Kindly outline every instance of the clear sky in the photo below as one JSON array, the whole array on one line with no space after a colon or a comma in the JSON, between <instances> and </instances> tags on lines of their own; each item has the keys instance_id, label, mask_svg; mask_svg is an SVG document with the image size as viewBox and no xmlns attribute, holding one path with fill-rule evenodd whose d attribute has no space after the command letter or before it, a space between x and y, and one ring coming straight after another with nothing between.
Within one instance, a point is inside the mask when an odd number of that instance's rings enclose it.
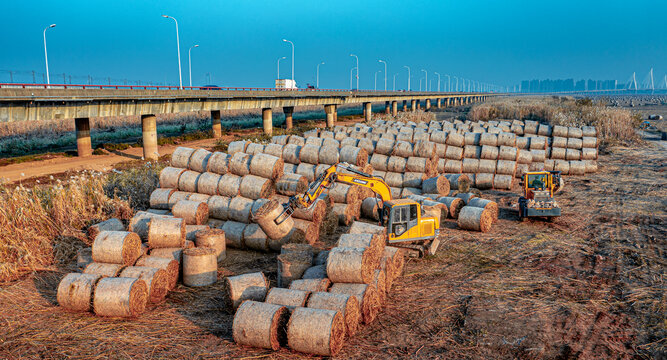
<instances>
[{"instance_id":1,"label":"clear sky","mask_svg":"<svg viewBox=\"0 0 667 360\"><path fill-rule=\"evenodd\" d=\"M47 31L51 83L62 83L63 73L74 76L73 83L85 83L89 74L98 82L110 76L116 84L121 79L178 84L178 65L174 22L159 15L168 13L179 21L183 83L188 85L188 48L196 42L200 47L192 50L193 85L207 84L206 74L211 73L211 83L221 86L273 87L277 58L287 56L281 63L281 78L290 78L290 45L281 41L285 37L295 43L295 77L300 87L315 82L316 64L324 61L320 68L320 88L349 88L350 72L355 63L350 53L358 54L360 62L360 88L373 89L375 72L385 68L377 59L387 60L389 90L396 73L397 88L406 88L408 64L412 71L412 88L418 88L422 69L427 70L429 79L436 79L434 72L443 73L441 83L444 88L447 74L502 85L515 85L522 79L569 78L617 79L624 83L635 70L640 82L653 66L657 84L667 70L667 1L586 0L538 1L501 0L429 1L336 1L170 0L150 1L127 0L3 1L0 45L0 81L9 81L8 70L14 71L15 80L32 81L31 71L37 71L37 82L44 69L43 28L54 22L58 26ZM384 89L384 75L379 73L377 88Z\"/></svg>"}]
</instances>

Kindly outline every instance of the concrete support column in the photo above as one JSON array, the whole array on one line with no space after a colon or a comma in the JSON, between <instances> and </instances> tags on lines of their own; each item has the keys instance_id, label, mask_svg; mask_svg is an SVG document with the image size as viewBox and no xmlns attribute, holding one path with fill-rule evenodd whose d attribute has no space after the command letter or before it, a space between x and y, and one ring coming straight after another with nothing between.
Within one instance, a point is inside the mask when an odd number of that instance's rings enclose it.
<instances>
[{"instance_id":1,"label":"concrete support column","mask_svg":"<svg viewBox=\"0 0 667 360\"><path fill-rule=\"evenodd\" d=\"M337 105L333 105L334 107L334 113L333 111L334 117L334 125L338 124L337 123Z\"/></svg>"},{"instance_id":2,"label":"concrete support column","mask_svg":"<svg viewBox=\"0 0 667 360\"><path fill-rule=\"evenodd\" d=\"M425 111L430 111L431 107L431 101L430 99L426 99L425 102Z\"/></svg>"},{"instance_id":3,"label":"concrete support column","mask_svg":"<svg viewBox=\"0 0 667 360\"><path fill-rule=\"evenodd\" d=\"M442 107L442 100L441 98L437 98L436 101L436 107L439 109L443 108Z\"/></svg>"},{"instance_id":4,"label":"concrete support column","mask_svg":"<svg viewBox=\"0 0 667 360\"><path fill-rule=\"evenodd\" d=\"M145 114L141 115L142 127L143 154L145 160L157 160L159 156L157 142L157 135L156 116L152 114Z\"/></svg>"},{"instance_id":5,"label":"concrete support column","mask_svg":"<svg viewBox=\"0 0 667 360\"><path fill-rule=\"evenodd\" d=\"M390 104L389 100L388 102L387 100L385 103L385 114L390 114L390 108L391 110Z\"/></svg>"},{"instance_id":6,"label":"concrete support column","mask_svg":"<svg viewBox=\"0 0 667 360\"><path fill-rule=\"evenodd\" d=\"M262 110L263 130L265 135L271 135L272 133L272 109L270 108L263 108Z\"/></svg>"},{"instance_id":7,"label":"concrete support column","mask_svg":"<svg viewBox=\"0 0 667 360\"><path fill-rule=\"evenodd\" d=\"M221 115L220 110L211 110L212 127L213 137L216 138L221 138L222 134L221 123Z\"/></svg>"},{"instance_id":8,"label":"concrete support column","mask_svg":"<svg viewBox=\"0 0 667 360\"><path fill-rule=\"evenodd\" d=\"M417 107L417 100L411 100L411 110L412 112L416 111Z\"/></svg>"},{"instance_id":9,"label":"concrete support column","mask_svg":"<svg viewBox=\"0 0 667 360\"><path fill-rule=\"evenodd\" d=\"M90 132L90 125L89 118L75 118L76 139L77 145L77 152L79 157L83 157L92 155L92 148Z\"/></svg>"},{"instance_id":10,"label":"concrete support column","mask_svg":"<svg viewBox=\"0 0 667 360\"><path fill-rule=\"evenodd\" d=\"M391 112L393 116L397 116L398 110L398 102L396 101L392 101L391 104L392 109Z\"/></svg>"},{"instance_id":11,"label":"concrete support column","mask_svg":"<svg viewBox=\"0 0 667 360\"><path fill-rule=\"evenodd\" d=\"M288 129L288 130L293 128L293 117L294 107L283 107L283 111L285 116L286 125L286 129Z\"/></svg>"},{"instance_id":12,"label":"concrete support column","mask_svg":"<svg viewBox=\"0 0 667 360\"><path fill-rule=\"evenodd\" d=\"M403 112L407 112L408 108L407 107L407 100L403 100L402 103Z\"/></svg>"},{"instance_id":13,"label":"concrete support column","mask_svg":"<svg viewBox=\"0 0 667 360\"><path fill-rule=\"evenodd\" d=\"M334 118L335 109L335 105L324 105L324 108L326 116L326 127L329 128L333 128L335 119Z\"/></svg>"},{"instance_id":14,"label":"concrete support column","mask_svg":"<svg viewBox=\"0 0 667 360\"><path fill-rule=\"evenodd\" d=\"M370 102L366 102L362 105L364 105L364 113L365 119L366 121L370 121L372 117L372 103Z\"/></svg>"}]
</instances>

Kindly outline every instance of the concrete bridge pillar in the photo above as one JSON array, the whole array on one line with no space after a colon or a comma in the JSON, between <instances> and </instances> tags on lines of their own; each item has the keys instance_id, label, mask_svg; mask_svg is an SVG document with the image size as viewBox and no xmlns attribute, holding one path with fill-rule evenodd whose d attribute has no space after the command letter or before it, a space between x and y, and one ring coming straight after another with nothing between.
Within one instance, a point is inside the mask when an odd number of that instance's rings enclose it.
<instances>
[{"instance_id":1,"label":"concrete bridge pillar","mask_svg":"<svg viewBox=\"0 0 667 360\"><path fill-rule=\"evenodd\" d=\"M286 125L286 129L288 129L288 130L293 128L293 117L294 107L289 106L291 107L283 107L283 111L285 116Z\"/></svg>"},{"instance_id":2,"label":"concrete bridge pillar","mask_svg":"<svg viewBox=\"0 0 667 360\"><path fill-rule=\"evenodd\" d=\"M263 130L265 135L271 135L272 133L272 109L270 108L264 108L263 107L262 112Z\"/></svg>"},{"instance_id":3,"label":"concrete bridge pillar","mask_svg":"<svg viewBox=\"0 0 667 360\"><path fill-rule=\"evenodd\" d=\"M77 152L79 157L83 157L92 155L92 148L90 132L90 125L89 118L75 118L76 139L77 145Z\"/></svg>"},{"instance_id":4,"label":"concrete bridge pillar","mask_svg":"<svg viewBox=\"0 0 667 360\"><path fill-rule=\"evenodd\" d=\"M393 101L391 102L392 110L392 114L393 116L397 116L398 110L398 103L397 101Z\"/></svg>"},{"instance_id":5,"label":"concrete bridge pillar","mask_svg":"<svg viewBox=\"0 0 667 360\"><path fill-rule=\"evenodd\" d=\"M363 102L364 110L364 116L366 121L370 121L372 117L372 103L370 102L365 102L364 104Z\"/></svg>"},{"instance_id":6,"label":"concrete bridge pillar","mask_svg":"<svg viewBox=\"0 0 667 360\"><path fill-rule=\"evenodd\" d=\"M408 111L407 104L407 100L403 100L402 103L403 112L407 112Z\"/></svg>"},{"instance_id":7,"label":"concrete bridge pillar","mask_svg":"<svg viewBox=\"0 0 667 360\"><path fill-rule=\"evenodd\" d=\"M153 114L145 114L141 115L142 127L143 154L145 160L157 160L159 156L158 150L157 139L157 135L156 116Z\"/></svg>"},{"instance_id":8,"label":"concrete bridge pillar","mask_svg":"<svg viewBox=\"0 0 667 360\"><path fill-rule=\"evenodd\" d=\"M335 119L334 117L335 111L335 105L324 105L324 108L326 116L326 127L329 128L333 128Z\"/></svg>"},{"instance_id":9,"label":"concrete bridge pillar","mask_svg":"<svg viewBox=\"0 0 667 360\"><path fill-rule=\"evenodd\" d=\"M442 107L442 100L441 98L437 98L436 101L436 107L437 109L441 109Z\"/></svg>"},{"instance_id":10,"label":"concrete bridge pillar","mask_svg":"<svg viewBox=\"0 0 667 360\"><path fill-rule=\"evenodd\" d=\"M390 108L391 110L390 103L389 101L385 101L385 114L390 114Z\"/></svg>"},{"instance_id":11,"label":"concrete bridge pillar","mask_svg":"<svg viewBox=\"0 0 667 360\"><path fill-rule=\"evenodd\" d=\"M212 127L213 137L216 138L221 138L222 134L221 123L221 114L220 110L211 110Z\"/></svg>"},{"instance_id":12,"label":"concrete bridge pillar","mask_svg":"<svg viewBox=\"0 0 667 360\"><path fill-rule=\"evenodd\" d=\"M416 111L417 107L417 100L411 100L411 110L412 112Z\"/></svg>"},{"instance_id":13,"label":"concrete bridge pillar","mask_svg":"<svg viewBox=\"0 0 667 360\"><path fill-rule=\"evenodd\" d=\"M337 114L338 116L337 109L338 105L333 105L334 107L334 125L337 124Z\"/></svg>"},{"instance_id":14,"label":"concrete bridge pillar","mask_svg":"<svg viewBox=\"0 0 667 360\"><path fill-rule=\"evenodd\" d=\"M430 111L431 107L431 99L426 99L425 102L425 111Z\"/></svg>"}]
</instances>

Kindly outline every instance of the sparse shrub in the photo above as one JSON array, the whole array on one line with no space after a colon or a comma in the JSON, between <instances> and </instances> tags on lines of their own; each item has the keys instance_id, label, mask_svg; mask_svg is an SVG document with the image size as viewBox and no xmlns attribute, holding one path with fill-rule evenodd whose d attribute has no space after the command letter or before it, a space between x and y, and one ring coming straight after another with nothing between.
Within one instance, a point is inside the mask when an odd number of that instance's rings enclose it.
<instances>
[{"instance_id":1,"label":"sparse shrub","mask_svg":"<svg viewBox=\"0 0 667 360\"><path fill-rule=\"evenodd\" d=\"M159 186L159 173L166 165L165 163L153 162L146 162L144 165L120 170L114 169L107 177L104 186L105 195L128 201L132 208L138 210L144 210L150 207L149 201L151 192Z\"/></svg>"}]
</instances>

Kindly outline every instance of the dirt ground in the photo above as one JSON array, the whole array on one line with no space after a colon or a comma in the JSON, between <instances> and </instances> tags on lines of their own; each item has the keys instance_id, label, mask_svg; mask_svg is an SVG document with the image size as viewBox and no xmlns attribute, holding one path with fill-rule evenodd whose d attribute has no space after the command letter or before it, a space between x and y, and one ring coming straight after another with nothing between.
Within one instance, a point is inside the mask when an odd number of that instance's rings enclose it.
<instances>
[{"instance_id":1,"label":"dirt ground","mask_svg":"<svg viewBox=\"0 0 667 360\"><path fill-rule=\"evenodd\" d=\"M378 319L346 342L338 358L490 359L548 359L665 358L667 329L665 278L667 266L666 237L667 178L665 174L666 147L652 136L644 147L616 149L599 157L599 173L579 177L565 176L566 186L558 198L565 214L552 222L537 220L521 223L514 208L520 189L517 183L512 192L484 191L484 197L495 199L501 207L499 222L486 234L457 230L454 221L442 225L442 246L435 256L407 261L405 274L397 280ZM41 271L20 281L0 287L0 358L130 358L137 359L160 358L202 359L215 358L310 358L287 350L274 352L234 345L231 333L232 315L224 304L222 283L199 289L180 286L163 301L135 320L101 319L89 313L67 313L56 305L56 290L59 280L74 268L70 265ZM263 270L275 285L276 261L274 254L230 250L218 277Z\"/></svg>"}]
</instances>

